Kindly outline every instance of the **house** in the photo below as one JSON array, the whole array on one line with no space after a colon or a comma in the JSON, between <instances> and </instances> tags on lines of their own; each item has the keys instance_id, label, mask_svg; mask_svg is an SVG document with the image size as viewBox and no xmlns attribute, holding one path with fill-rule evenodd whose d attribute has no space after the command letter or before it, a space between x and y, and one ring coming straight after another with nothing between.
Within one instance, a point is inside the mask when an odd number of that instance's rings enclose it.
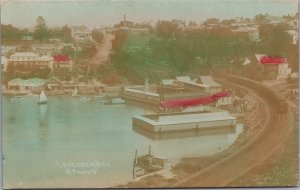
<instances>
[{"instance_id":1,"label":"house","mask_svg":"<svg viewBox=\"0 0 300 190\"><path fill-rule=\"evenodd\" d=\"M222 92L223 90L222 86L214 81L212 77L210 76L199 76L193 79L192 79L188 76L179 76L181 77L176 77L176 80L180 83L184 84L185 88L190 88L195 90L206 91L204 92L210 95L211 95ZM222 106L231 106L233 103L234 97L232 96L228 96L224 97L221 97L215 104L215 106L219 107Z\"/></svg>"},{"instance_id":2,"label":"house","mask_svg":"<svg viewBox=\"0 0 300 190\"><path fill-rule=\"evenodd\" d=\"M52 56L52 55L61 53L61 52L63 48L64 47L62 42L52 42L54 43L42 44L33 44L32 47L33 51L38 54L41 55L45 55Z\"/></svg>"},{"instance_id":3,"label":"house","mask_svg":"<svg viewBox=\"0 0 300 190\"><path fill-rule=\"evenodd\" d=\"M232 30L230 31L237 35L244 36L248 37L251 41L255 41L256 42L260 40L259 37L259 31L257 27L239 27L238 29Z\"/></svg>"},{"instance_id":4,"label":"house","mask_svg":"<svg viewBox=\"0 0 300 190\"><path fill-rule=\"evenodd\" d=\"M39 56L38 54L31 52L18 52L11 55L8 61L8 64L12 64L15 72L31 72L35 70L48 68L51 64L52 64L53 60L52 58L46 55L42 56Z\"/></svg>"},{"instance_id":5,"label":"house","mask_svg":"<svg viewBox=\"0 0 300 190\"><path fill-rule=\"evenodd\" d=\"M4 72L6 72L7 68L7 62L8 62L6 57L5 56L1 56L1 70Z\"/></svg>"},{"instance_id":6,"label":"house","mask_svg":"<svg viewBox=\"0 0 300 190\"><path fill-rule=\"evenodd\" d=\"M17 78L13 79L9 81L8 80L7 89L12 90L20 90L20 86L23 81L24 80L20 78Z\"/></svg>"},{"instance_id":7,"label":"house","mask_svg":"<svg viewBox=\"0 0 300 190\"><path fill-rule=\"evenodd\" d=\"M21 91L28 90L32 92L34 92L38 93L43 90L46 84L46 80L38 78L33 78L31 79L23 80L20 84L20 89Z\"/></svg>"},{"instance_id":8,"label":"house","mask_svg":"<svg viewBox=\"0 0 300 190\"><path fill-rule=\"evenodd\" d=\"M71 32L72 38L76 41L83 41L92 40L92 31L88 28L86 26L82 25L83 26L75 26L71 27Z\"/></svg>"},{"instance_id":9,"label":"house","mask_svg":"<svg viewBox=\"0 0 300 190\"><path fill-rule=\"evenodd\" d=\"M271 57L265 54L257 54L255 55L259 64L264 65L264 68L265 72L274 71L276 74L276 79L288 79L291 73L291 68L289 68L289 66L288 62L286 58L278 57Z\"/></svg>"},{"instance_id":10,"label":"house","mask_svg":"<svg viewBox=\"0 0 300 190\"><path fill-rule=\"evenodd\" d=\"M18 52L11 55L8 61L8 64L13 65L14 71L17 72L29 72L33 70L33 66L35 65L36 61L36 60L39 56L38 54L31 52Z\"/></svg>"},{"instance_id":11,"label":"house","mask_svg":"<svg viewBox=\"0 0 300 190\"><path fill-rule=\"evenodd\" d=\"M299 39L298 35L298 31L296 30L287 30L286 32L291 36L293 40L293 44L298 44L298 39Z\"/></svg>"},{"instance_id":12,"label":"house","mask_svg":"<svg viewBox=\"0 0 300 190\"><path fill-rule=\"evenodd\" d=\"M277 16L267 15L266 18L266 20L268 20L270 24L277 25L283 23L284 23L284 19L281 17Z\"/></svg>"},{"instance_id":13,"label":"house","mask_svg":"<svg viewBox=\"0 0 300 190\"><path fill-rule=\"evenodd\" d=\"M49 67L53 62L53 58L49 56L45 55L44 55L40 57L38 57L37 56L36 61L35 65L36 69L42 69L49 68Z\"/></svg>"},{"instance_id":14,"label":"house","mask_svg":"<svg viewBox=\"0 0 300 190\"><path fill-rule=\"evenodd\" d=\"M63 82L61 80L54 76L53 76L47 80L46 85L47 83L47 88L50 90L61 90L63 85Z\"/></svg>"},{"instance_id":15,"label":"house","mask_svg":"<svg viewBox=\"0 0 300 190\"><path fill-rule=\"evenodd\" d=\"M221 85L214 81L212 77L210 76L198 76L196 80L196 82L202 84L206 86L205 88L206 92L207 92L212 95L223 91L223 89ZM216 103L216 107L225 106L230 106L233 104L234 98L231 94L230 96L221 97Z\"/></svg>"},{"instance_id":16,"label":"house","mask_svg":"<svg viewBox=\"0 0 300 190\"><path fill-rule=\"evenodd\" d=\"M287 62L283 63L278 65L278 72L277 79L285 79L289 78L289 77L291 73L291 68L289 68L289 66Z\"/></svg>"},{"instance_id":17,"label":"house","mask_svg":"<svg viewBox=\"0 0 300 190\"><path fill-rule=\"evenodd\" d=\"M70 56L66 55L57 55L53 56L53 61L54 59L53 63L50 67L51 71L54 72L70 72L72 70L73 66L73 62Z\"/></svg>"}]
</instances>

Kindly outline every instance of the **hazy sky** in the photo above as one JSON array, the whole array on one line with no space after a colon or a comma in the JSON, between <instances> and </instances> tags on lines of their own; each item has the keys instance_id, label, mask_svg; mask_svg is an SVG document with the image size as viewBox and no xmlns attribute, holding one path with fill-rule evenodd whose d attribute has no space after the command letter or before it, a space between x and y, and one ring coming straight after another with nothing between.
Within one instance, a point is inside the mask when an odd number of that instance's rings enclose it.
<instances>
[{"instance_id":1,"label":"hazy sky","mask_svg":"<svg viewBox=\"0 0 300 190\"><path fill-rule=\"evenodd\" d=\"M1 22L4 24L12 24L18 26L33 27L37 16L43 16L49 26L66 24L71 25L79 25L83 24L90 27L97 27L103 25L112 25L117 23L123 18L123 14L127 15L128 20L136 22L151 20L161 20L182 19L187 21L192 20L197 22L201 22L210 17L213 17L221 19L232 18L240 16L247 17L252 17L259 13L268 13L271 15L280 16L290 14L295 14L298 10L298 0L102 0L60 1L22 0L2 0L1 11Z\"/></svg>"}]
</instances>

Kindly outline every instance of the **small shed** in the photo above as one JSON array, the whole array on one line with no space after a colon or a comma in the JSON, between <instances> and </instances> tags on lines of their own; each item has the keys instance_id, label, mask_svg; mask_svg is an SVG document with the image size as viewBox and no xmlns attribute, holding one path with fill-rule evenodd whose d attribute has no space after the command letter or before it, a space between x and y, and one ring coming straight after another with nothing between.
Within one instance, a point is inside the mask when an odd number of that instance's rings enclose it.
<instances>
[{"instance_id":1,"label":"small shed","mask_svg":"<svg viewBox=\"0 0 300 190\"><path fill-rule=\"evenodd\" d=\"M20 86L23 81L24 80L20 78L17 78L13 79L9 81L8 82L8 87L7 85L8 89L13 90L20 90Z\"/></svg>"}]
</instances>

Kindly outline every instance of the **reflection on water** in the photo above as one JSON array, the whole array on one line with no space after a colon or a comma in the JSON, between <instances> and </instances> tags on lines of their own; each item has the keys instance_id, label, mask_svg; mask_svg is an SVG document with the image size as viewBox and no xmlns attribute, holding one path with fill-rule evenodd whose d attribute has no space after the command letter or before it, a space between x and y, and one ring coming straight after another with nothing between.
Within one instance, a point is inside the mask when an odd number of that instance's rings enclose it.
<instances>
[{"instance_id":1,"label":"reflection on water","mask_svg":"<svg viewBox=\"0 0 300 190\"><path fill-rule=\"evenodd\" d=\"M108 105L98 104L95 100L85 101L69 97L63 96L59 97L50 97L47 105L38 105L35 97L26 97L11 102L9 97L3 97L3 151L5 156L4 167L4 184L9 187L84 187L88 185L95 187L103 187L125 182L132 179L132 165L135 149L138 149L141 154L147 151L149 144L155 154L165 157L170 161L175 161L184 156L197 156L214 154L229 147L241 132L242 127L231 128L215 131L204 131L198 134L187 133L180 137L176 134L169 134L154 138L132 127L131 116L144 114L145 110L140 107L128 104L122 105ZM81 168L76 172L69 172L78 164Z\"/></svg>"},{"instance_id":2,"label":"reflection on water","mask_svg":"<svg viewBox=\"0 0 300 190\"><path fill-rule=\"evenodd\" d=\"M38 124L39 128L38 131L38 135L41 147L46 148L49 134L49 129L47 115L48 115L47 111L48 109L48 105L46 104L40 104L38 105L39 109Z\"/></svg>"}]
</instances>

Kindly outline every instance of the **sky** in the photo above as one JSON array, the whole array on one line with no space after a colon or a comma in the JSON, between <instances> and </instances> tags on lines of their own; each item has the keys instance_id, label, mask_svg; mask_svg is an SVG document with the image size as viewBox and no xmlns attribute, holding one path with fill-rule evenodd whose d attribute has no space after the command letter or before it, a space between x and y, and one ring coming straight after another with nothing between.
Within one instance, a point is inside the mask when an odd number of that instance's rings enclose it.
<instances>
[{"instance_id":1,"label":"sky","mask_svg":"<svg viewBox=\"0 0 300 190\"><path fill-rule=\"evenodd\" d=\"M189 21L203 22L205 19L210 18L228 19L238 17L244 17L253 18L256 14L263 13L267 13L274 16L291 15L295 14L298 10L298 0L76 0L50 0L1 0L1 24L11 24L20 27L34 27L37 16L43 16L48 26L63 25L85 25L92 28L99 27L105 25L112 25L116 24L122 19L124 14L128 15L126 19L135 22L154 20L168 20L177 19Z\"/></svg>"}]
</instances>

